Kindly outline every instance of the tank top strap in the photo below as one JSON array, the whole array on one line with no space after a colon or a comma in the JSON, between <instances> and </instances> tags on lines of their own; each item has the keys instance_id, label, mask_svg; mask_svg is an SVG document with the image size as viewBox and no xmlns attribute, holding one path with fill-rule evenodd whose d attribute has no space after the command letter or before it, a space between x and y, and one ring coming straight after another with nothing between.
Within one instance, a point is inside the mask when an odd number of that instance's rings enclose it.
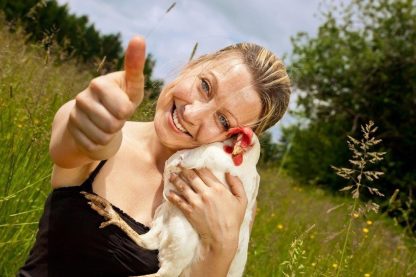
<instances>
[{"instance_id":1,"label":"tank top strap","mask_svg":"<svg viewBox=\"0 0 416 277\"><path fill-rule=\"evenodd\" d=\"M87 179L81 184L82 189L88 192L93 192L92 189L92 184L94 181L94 180L104 165L107 161L108 160L102 160L97 166L91 173Z\"/></svg>"}]
</instances>

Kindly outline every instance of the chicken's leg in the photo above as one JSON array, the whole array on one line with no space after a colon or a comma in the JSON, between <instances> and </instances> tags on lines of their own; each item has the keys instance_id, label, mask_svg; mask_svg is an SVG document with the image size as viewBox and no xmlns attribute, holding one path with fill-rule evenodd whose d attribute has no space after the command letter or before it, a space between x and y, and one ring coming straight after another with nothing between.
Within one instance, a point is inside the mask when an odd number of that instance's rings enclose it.
<instances>
[{"instance_id":1,"label":"chicken's leg","mask_svg":"<svg viewBox=\"0 0 416 277\"><path fill-rule=\"evenodd\" d=\"M90 205L92 209L96 211L107 220L100 225L99 228L103 228L109 225L114 225L118 227L128 235L135 243L141 247L146 248L144 243L139 234L134 231L120 216L113 208L111 204L105 199L97 195L85 192L86 191L81 191L85 198L89 200L88 204Z\"/></svg>"}]
</instances>

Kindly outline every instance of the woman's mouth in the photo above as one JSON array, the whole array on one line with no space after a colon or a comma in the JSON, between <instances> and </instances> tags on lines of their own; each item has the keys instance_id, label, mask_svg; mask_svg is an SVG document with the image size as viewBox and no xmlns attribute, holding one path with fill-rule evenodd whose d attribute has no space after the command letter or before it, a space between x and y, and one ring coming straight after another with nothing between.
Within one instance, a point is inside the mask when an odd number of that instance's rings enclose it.
<instances>
[{"instance_id":1,"label":"woman's mouth","mask_svg":"<svg viewBox=\"0 0 416 277\"><path fill-rule=\"evenodd\" d=\"M174 104L171 112L171 116L173 124L176 130L189 136L190 136L190 134L180 123L178 119L178 117L176 107Z\"/></svg>"}]
</instances>

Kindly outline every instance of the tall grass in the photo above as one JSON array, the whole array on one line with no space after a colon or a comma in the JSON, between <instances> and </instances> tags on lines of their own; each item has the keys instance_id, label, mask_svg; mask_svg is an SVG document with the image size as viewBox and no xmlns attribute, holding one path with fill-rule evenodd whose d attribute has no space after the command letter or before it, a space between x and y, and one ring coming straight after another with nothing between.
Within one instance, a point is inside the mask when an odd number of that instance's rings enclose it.
<instances>
[{"instance_id":1,"label":"tall grass","mask_svg":"<svg viewBox=\"0 0 416 277\"><path fill-rule=\"evenodd\" d=\"M48 144L52 119L58 107L73 96L74 92L79 91L86 85L91 75L85 72L81 72L72 64L63 64L55 67L53 57L46 57L46 52L39 46L26 44L24 35L18 30L13 34L9 33L2 20L0 26L0 117L0 233L0 276L10 276L15 274L17 269L24 261L32 244L36 233L38 221L43 209L44 202L50 190L51 163L48 153Z\"/></svg>"},{"instance_id":2,"label":"tall grass","mask_svg":"<svg viewBox=\"0 0 416 277\"><path fill-rule=\"evenodd\" d=\"M292 260L291 252L296 250L298 254L298 264L303 266L303 270L298 270L296 275L288 276L335 276L338 269L350 212L347 208L353 204L353 198L332 195L321 188L301 187L287 177L281 176L276 176L277 168L261 169L260 174L262 178L258 200L258 210L252 233L246 276L285 276L284 272L289 272L284 262ZM344 265L340 276L384 276L389 277L416 276L416 245L414 240L404 235L402 227L394 225L392 220L383 214L372 214L368 216L360 216L352 222L351 234L344 259Z\"/></svg>"}]
</instances>

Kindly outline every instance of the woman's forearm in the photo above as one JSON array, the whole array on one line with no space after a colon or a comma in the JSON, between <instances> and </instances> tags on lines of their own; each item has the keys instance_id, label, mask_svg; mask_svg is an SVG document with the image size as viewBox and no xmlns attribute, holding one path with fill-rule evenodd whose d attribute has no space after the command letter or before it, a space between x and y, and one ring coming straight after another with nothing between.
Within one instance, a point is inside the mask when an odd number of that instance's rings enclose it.
<instances>
[{"instance_id":1,"label":"woman's forearm","mask_svg":"<svg viewBox=\"0 0 416 277\"><path fill-rule=\"evenodd\" d=\"M233 260L237 250L237 243L232 243L228 245L206 246L202 246L202 259L192 265L191 270L191 276L218 277L227 276L230 266Z\"/></svg>"}]
</instances>

